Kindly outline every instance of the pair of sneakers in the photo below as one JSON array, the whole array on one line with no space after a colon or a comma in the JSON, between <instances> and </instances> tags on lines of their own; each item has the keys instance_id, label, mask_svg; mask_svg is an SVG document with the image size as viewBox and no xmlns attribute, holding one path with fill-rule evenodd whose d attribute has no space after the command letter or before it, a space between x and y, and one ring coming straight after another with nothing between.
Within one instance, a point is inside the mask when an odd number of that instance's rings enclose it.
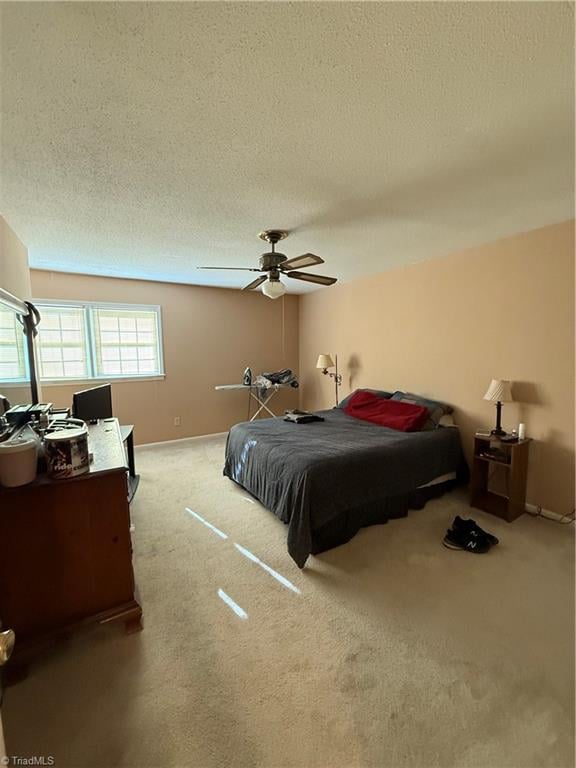
<instances>
[{"instance_id":1,"label":"pair of sneakers","mask_svg":"<svg viewBox=\"0 0 576 768\"><path fill-rule=\"evenodd\" d=\"M446 533L443 542L447 548L468 551L472 553L481 554L488 552L491 548L497 544L499 540L493 535L485 531L471 519L463 519L456 515L451 527Z\"/></svg>"}]
</instances>

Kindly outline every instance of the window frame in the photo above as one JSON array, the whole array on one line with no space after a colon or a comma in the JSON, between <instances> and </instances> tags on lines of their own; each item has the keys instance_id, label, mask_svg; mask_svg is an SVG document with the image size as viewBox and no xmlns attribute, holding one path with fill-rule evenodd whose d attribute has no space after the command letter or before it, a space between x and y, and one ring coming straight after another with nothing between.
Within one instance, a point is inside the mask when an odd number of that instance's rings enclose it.
<instances>
[{"instance_id":1,"label":"window frame","mask_svg":"<svg viewBox=\"0 0 576 768\"><path fill-rule=\"evenodd\" d=\"M165 378L164 356L162 327L162 309L160 305L137 304L127 303L75 300L63 300L35 298L33 302L42 316L42 307L59 308L73 307L82 308L84 315L84 332L88 374L84 377L54 377L44 378L39 375L39 380L43 386L59 386L71 384L80 384L85 382L161 380ZM104 310L133 311L146 311L155 313L156 334L158 345L158 356L159 370L153 373L131 374L97 374L97 357L95 331L92 310L99 308Z\"/></svg>"}]
</instances>

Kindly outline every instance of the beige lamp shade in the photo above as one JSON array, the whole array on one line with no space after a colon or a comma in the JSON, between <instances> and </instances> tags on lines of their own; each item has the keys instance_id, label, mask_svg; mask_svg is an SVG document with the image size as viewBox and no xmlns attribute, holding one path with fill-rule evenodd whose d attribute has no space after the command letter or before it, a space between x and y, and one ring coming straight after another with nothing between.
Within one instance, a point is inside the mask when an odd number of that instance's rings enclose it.
<instances>
[{"instance_id":1,"label":"beige lamp shade","mask_svg":"<svg viewBox=\"0 0 576 768\"><path fill-rule=\"evenodd\" d=\"M500 402L509 402L513 401L511 389L511 382L508 380L492 380L490 385L484 397L484 400Z\"/></svg>"},{"instance_id":2,"label":"beige lamp shade","mask_svg":"<svg viewBox=\"0 0 576 768\"><path fill-rule=\"evenodd\" d=\"M319 369L325 369L329 368L334 367L334 362L329 354L320 354L317 361L316 368Z\"/></svg>"}]
</instances>

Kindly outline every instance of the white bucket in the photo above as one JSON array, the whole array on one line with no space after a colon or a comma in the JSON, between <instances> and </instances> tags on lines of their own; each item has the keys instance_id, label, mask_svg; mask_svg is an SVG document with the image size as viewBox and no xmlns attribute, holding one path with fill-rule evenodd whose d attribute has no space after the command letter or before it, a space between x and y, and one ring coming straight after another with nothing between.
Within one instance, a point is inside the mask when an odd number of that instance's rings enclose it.
<instances>
[{"instance_id":1,"label":"white bucket","mask_svg":"<svg viewBox=\"0 0 576 768\"><path fill-rule=\"evenodd\" d=\"M51 478L60 479L75 477L83 474L89 471L88 429L84 426L79 428L59 430L45 436L44 444L46 461L48 474Z\"/></svg>"},{"instance_id":2,"label":"white bucket","mask_svg":"<svg viewBox=\"0 0 576 768\"><path fill-rule=\"evenodd\" d=\"M37 466L38 441L29 437L21 437L0 443L0 484L6 487L17 487L31 482L36 478Z\"/></svg>"}]
</instances>

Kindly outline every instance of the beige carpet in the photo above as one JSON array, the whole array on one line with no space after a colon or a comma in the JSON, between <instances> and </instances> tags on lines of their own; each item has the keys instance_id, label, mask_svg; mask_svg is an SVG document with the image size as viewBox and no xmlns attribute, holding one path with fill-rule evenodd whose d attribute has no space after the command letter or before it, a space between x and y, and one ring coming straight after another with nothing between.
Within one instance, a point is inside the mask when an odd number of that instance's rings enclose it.
<instances>
[{"instance_id":1,"label":"beige carpet","mask_svg":"<svg viewBox=\"0 0 576 768\"><path fill-rule=\"evenodd\" d=\"M126 637L119 628L94 628L38 663L26 681L6 691L3 715L10 754L54 756L57 766L139 766L306 768L404 767L561 768L573 765L573 666L574 616L572 528L525 516L511 525L468 508L459 493L443 497L405 519L361 531L349 544L310 560L303 572L287 557L285 526L221 475L224 438L210 438L139 450L136 459L143 478L133 509L136 574L145 618L144 632ZM447 523L456 514L472 515L501 538L501 545L485 557L450 551L440 544ZM234 543L242 545L301 590L298 595L238 551ZM222 588L248 615L242 620L217 595ZM225 540L184 510L188 506L230 537Z\"/></svg>"}]
</instances>

